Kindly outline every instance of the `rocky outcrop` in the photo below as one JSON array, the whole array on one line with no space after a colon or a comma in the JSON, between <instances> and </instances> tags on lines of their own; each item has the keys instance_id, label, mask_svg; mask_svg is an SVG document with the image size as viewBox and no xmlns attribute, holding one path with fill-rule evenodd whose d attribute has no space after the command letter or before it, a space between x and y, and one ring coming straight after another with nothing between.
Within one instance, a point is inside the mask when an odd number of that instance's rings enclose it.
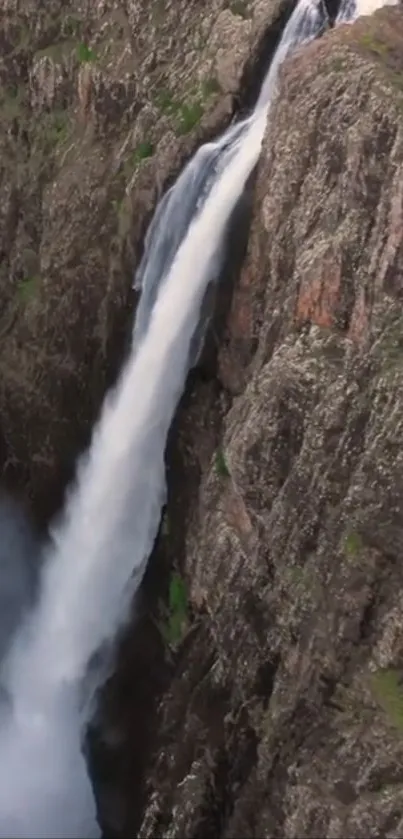
<instances>
[{"instance_id":1,"label":"rocky outcrop","mask_svg":"<svg viewBox=\"0 0 403 839\"><path fill-rule=\"evenodd\" d=\"M331 32L289 61L283 70L279 100L273 109L258 173L248 249L225 321L208 336L214 360L192 374L172 431L168 454L169 501L137 615L141 618L121 647L116 674L105 690L102 709L109 741L100 745L94 734L91 751L100 816L107 836L176 837L397 837L403 834L403 690L401 686L403 605L401 593L402 491L401 469L402 417L403 13L399 7ZM243 102L282 6L273 0L178 2L47 0L2 0L0 12L0 285L0 454L4 484L24 489L44 518L59 502L61 489L123 356L130 318L132 272L140 257L144 230L159 196L201 140L217 133ZM164 600L172 568L179 570L188 595L175 636L167 632ZM228 285L237 265L228 261Z\"/></svg>"},{"instance_id":2,"label":"rocky outcrop","mask_svg":"<svg viewBox=\"0 0 403 839\"><path fill-rule=\"evenodd\" d=\"M37 513L46 518L60 502L60 492L71 472L77 450L86 442L106 389L120 367L135 301L131 291L132 274L140 256L144 230L166 183L174 177L200 141L216 134L230 120L263 47L275 44L277 22L285 5L279 0L184 2L119 0L45 0L2 0L0 7L0 290L0 460L4 483L28 493Z\"/></svg>"},{"instance_id":3,"label":"rocky outcrop","mask_svg":"<svg viewBox=\"0 0 403 839\"><path fill-rule=\"evenodd\" d=\"M400 8L381 12L352 26L334 30L290 60L283 71L279 100L271 115L259 171L248 252L232 302L218 356L217 378L213 381L193 380L178 416L171 451L171 495L158 551L171 550L180 559L194 621L178 649L155 718L153 752L146 774L148 790L140 837L399 837L403 832L403 688L401 684L403 611L401 554L403 511L402 461L403 441L402 287L403 265L403 14Z\"/></svg>"}]
</instances>

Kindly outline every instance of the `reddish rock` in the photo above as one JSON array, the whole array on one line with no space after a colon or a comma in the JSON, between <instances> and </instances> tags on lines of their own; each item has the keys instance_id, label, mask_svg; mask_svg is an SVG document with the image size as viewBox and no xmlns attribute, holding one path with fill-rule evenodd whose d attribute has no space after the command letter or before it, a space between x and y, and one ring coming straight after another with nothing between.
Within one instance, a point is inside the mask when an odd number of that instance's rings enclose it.
<instances>
[{"instance_id":1,"label":"reddish rock","mask_svg":"<svg viewBox=\"0 0 403 839\"><path fill-rule=\"evenodd\" d=\"M308 322L314 323L321 327L336 327L338 320L338 307L340 300L341 272L341 254L333 254L331 246L328 252L320 254L316 259L302 274L299 287L296 311L296 324Z\"/></svg>"},{"instance_id":2,"label":"reddish rock","mask_svg":"<svg viewBox=\"0 0 403 839\"><path fill-rule=\"evenodd\" d=\"M403 118L401 76L403 69L403 12L397 7L331 32L287 62L260 162L248 250L220 349L219 379L233 397L229 409L211 400L206 426L213 425L230 474L220 478L213 457L200 476L186 466L176 480L182 488L182 504L173 517L173 531L186 540L180 560L195 613L194 633L184 639L173 680L162 699L156 753L149 770L150 796L138 837L285 837L395 837L403 835L403 744L401 727L403 640L402 557L403 541L403 320L401 286L403 271L402 224ZM195 384L193 409L184 407L179 422L189 452L197 450L205 432L196 420L204 403Z\"/></svg>"}]
</instances>

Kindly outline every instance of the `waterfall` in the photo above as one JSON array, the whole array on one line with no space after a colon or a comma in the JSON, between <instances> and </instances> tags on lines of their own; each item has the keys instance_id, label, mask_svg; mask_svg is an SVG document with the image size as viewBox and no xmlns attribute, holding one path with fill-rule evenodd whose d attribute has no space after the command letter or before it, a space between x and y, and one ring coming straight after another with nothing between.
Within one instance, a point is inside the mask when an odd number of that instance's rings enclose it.
<instances>
[{"instance_id":1,"label":"waterfall","mask_svg":"<svg viewBox=\"0 0 403 839\"><path fill-rule=\"evenodd\" d=\"M386 5L397 5L400 0L341 0L340 6L336 20L336 25L344 23L352 23L360 16L370 15L378 9Z\"/></svg>"},{"instance_id":2,"label":"waterfall","mask_svg":"<svg viewBox=\"0 0 403 839\"><path fill-rule=\"evenodd\" d=\"M235 124L215 142L207 143L200 147L175 183L163 198L158 206L145 238L144 254L134 279L134 288L142 291L136 314L133 336L133 345L136 349L145 334L152 309L160 287L166 278L180 244L183 240L191 223L201 210L210 191L212 185L229 161L237 143L241 139L248 127L250 119Z\"/></svg>"},{"instance_id":3,"label":"waterfall","mask_svg":"<svg viewBox=\"0 0 403 839\"><path fill-rule=\"evenodd\" d=\"M191 221L195 220L203 207L213 185L226 169L238 146L245 136L252 121L260 110L267 112L274 95L279 68L291 50L317 36L327 23L327 14L321 0L310 2L301 0L286 27L263 84L254 113L250 116L230 127L217 141L205 144L197 151L176 182L160 202L146 236L143 257L134 279L134 288L142 292L136 315L133 338L133 346L137 347L144 336L159 287L165 282L175 254L189 227ZM208 281L214 281L219 275L223 254L223 235L218 243L215 264Z\"/></svg>"},{"instance_id":4,"label":"waterfall","mask_svg":"<svg viewBox=\"0 0 403 839\"><path fill-rule=\"evenodd\" d=\"M95 806L81 746L82 734L89 712L91 695L83 693L88 665L101 645L113 638L127 616L131 600L142 579L157 532L165 493L164 453L168 431L186 380L190 345L198 325L201 304L208 284L218 276L228 221L257 162L280 64L291 50L319 34L327 20L320 0L300 0L288 23L252 115L231 128L218 140L201 148L159 206L146 238L144 256L136 277L136 285L141 291L131 354L116 388L106 399L89 450L81 462L62 517L51 529L51 541L45 552L38 602L15 639L1 672L2 683L10 699L2 714L0 725L0 836L22 839L69 839L99 836Z\"/></svg>"}]
</instances>

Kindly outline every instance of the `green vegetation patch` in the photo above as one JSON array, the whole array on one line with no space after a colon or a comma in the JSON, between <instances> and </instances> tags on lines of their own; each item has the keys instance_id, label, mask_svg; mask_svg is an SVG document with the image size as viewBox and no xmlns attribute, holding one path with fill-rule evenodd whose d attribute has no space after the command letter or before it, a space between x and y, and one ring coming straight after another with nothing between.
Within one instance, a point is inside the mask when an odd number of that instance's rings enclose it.
<instances>
[{"instance_id":1,"label":"green vegetation patch","mask_svg":"<svg viewBox=\"0 0 403 839\"><path fill-rule=\"evenodd\" d=\"M359 533L352 531L347 534L344 544L346 554L351 558L356 557L363 548L363 542L362 538Z\"/></svg>"},{"instance_id":2,"label":"green vegetation patch","mask_svg":"<svg viewBox=\"0 0 403 839\"><path fill-rule=\"evenodd\" d=\"M204 113L204 108L202 100L201 91L193 101L186 102L176 99L170 91L166 89L160 89L156 94L154 98L155 104L161 111L174 119L176 134L181 135L189 133L200 121Z\"/></svg>"},{"instance_id":3,"label":"green vegetation patch","mask_svg":"<svg viewBox=\"0 0 403 839\"><path fill-rule=\"evenodd\" d=\"M149 141L144 141L139 143L134 153L135 158L137 163L150 157L154 154L154 145Z\"/></svg>"},{"instance_id":4,"label":"green vegetation patch","mask_svg":"<svg viewBox=\"0 0 403 839\"><path fill-rule=\"evenodd\" d=\"M218 80L214 77L209 77L202 81L201 86L201 92L204 99L207 99L214 95L218 94L221 89Z\"/></svg>"},{"instance_id":5,"label":"green vegetation patch","mask_svg":"<svg viewBox=\"0 0 403 839\"><path fill-rule=\"evenodd\" d=\"M92 62L96 60L96 55L94 51L88 45L81 41L77 46L77 58L80 63L87 63Z\"/></svg>"},{"instance_id":6,"label":"green vegetation patch","mask_svg":"<svg viewBox=\"0 0 403 839\"><path fill-rule=\"evenodd\" d=\"M179 573L173 572L170 579L168 598L168 606L163 610L167 612L167 616L164 622L160 623L160 630L167 644L174 646L180 643L187 629L189 622L189 614L187 593L185 584L183 579Z\"/></svg>"},{"instance_id":7,"label":"green vegetation patch","mask_svg":"<svg viewBox=\"0 0 403 839\"><path fill-rule=\"evenodd\" d=\"M47 129L47 140L50 145L54 147L65 141L67 139L69 126L69 118L67 112L60 109L54 111L50 114Z\"/></svg>"},{"instance_id":8,"label":"green vegetation patch","mask_svg":"<svg viewBox=\"0 0 403 839\"><path fill-rule=\"evenodd\" d=\"M218 476L223 478L231 476L230 474L226 460L225 455L222 448L218 448L215 454L215 469Z\"/></svg>"},{"instance_id":9,"label":"green vegetation patch","mask_svg":"<svg viewBox=\"0 0 403 839\"><path fill-rule=\"evenodd\" d=\"M382 41L377 37L375 33L367 32L358 38L358 43L366 49L378 55L383 57L387 54L389 50L389 46Z\"/></svg>"},{"instance_id":10,"label":"green vegetation patch","mask_svg":"<svg viewBox=\"0 0 403 839\"><path fill-rule=\"evenodd\" d=\"M17 290L17 296L20 302L25 305L32 299L36 296L40 283L40 276L34 276L25 279L21 281L18 285Z\"/></svg>"},{"instance_id":11,"label":"green vegetation patch","mask_svg":"<svg viewBox=\"0 0 403 839\"><path fill-rule=\"evenodd\" d=\"M194 101L196 102L188 104L184 102L180 107L177 120L177 133L181 135L189 133L200 121L204 112L203 104L199 101Z\"/></svg>"},{"instance_id":12,"label":"green vegetation patch","mask_svg":"<svg viewBox=\"0 0 403 839\"><path fill-rule=\"evenodd\" d=\"M153 143L147 140L146 140L139 143L133 151L129 155L123 166L123 173L126 180L130 179L133 173L143 161L148 159L153 156L155 149Z\"/></svg>"},{"instance_id":13,"label":"green vegetation patch","mask_svg":"<svg viewBox=\"0 0 403 839\"><path fill-rule=\"evenodd\" d=\"M171 92L166 88L161 88L155 93L154 100L155 104L161 111L170 115L175 115L178 111L181 103L176 100Z\"/></svg>"},{"instance_id":14,"label":"green vegetation patch","mask_svg":"<svg viewBox=\"0 0 403 839\"><path fill-rule=\"evenodd\" d=\"M370 17L365 22L365 29L361 29L361 34L356 34L356 45L370 55L375 59L379 69L383 72L384 80L392 86L399 93L403 93L402 51L399 34L393 27L388 25L375 17L375 20ZM400 95L395 102L401 113L403 105Z\"/></svg>"},{"instance_id":15,"label":"green vegetation patch","mask_svg":"<svg viewBox=\"0 0 403 839\"><path fill-rule=\"evenodd\" d=\"M374 698L386 714L389 722L403 734L403 687L401 673L391 668L380 670L371 675L371 685Z\"/></svg>"},{"instance_id":16,"label":"green vegetation patch","mask_svg":"<svg viewBox=\"0 0 403 839\"><path fill-rule=\"evenodd\" d=\"M239 16L245 19L249 18L251 15L250 11L248 7L248 3L244 0L231 0L228 4L227 9L228 7L233 14Z\"/></svg>"},{"instance_id":17,"label":"green vegetation patch","mask_svg":"<svg viewBox=\"0 0 403 839\"><path fill-rule=\"evenodd\" d=\"M160 111L173 118L175 126L176 132L179 136L189 133L200 121L203 116L205 108L205 104L212 96L217 95L220 91L219 83L215 77L208 77L200 83L192 87L188 92L188 98L186 101L176 98L170 90L166 88L162 88L157 91L154 97L154 102Z\"/></svg>"}]
</instances>

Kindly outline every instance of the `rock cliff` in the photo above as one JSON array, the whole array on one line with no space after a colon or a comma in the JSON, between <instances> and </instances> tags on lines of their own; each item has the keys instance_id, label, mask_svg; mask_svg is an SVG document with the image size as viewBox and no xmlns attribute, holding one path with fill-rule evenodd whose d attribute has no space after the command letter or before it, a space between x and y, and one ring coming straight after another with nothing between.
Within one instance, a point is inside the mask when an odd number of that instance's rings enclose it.
<instances>
[{"instance_id":1,"label":"rock cliff","mask_svg":"<svg viewBox=\"0 0 403 839\"><path fill-rule=\"evenodd\" d=\"M173 428L167 456L169 487L167 508L145 586L141 619L122 644L117 673L106 689L102 707L109 743L91 746L99 808L106 835L194 839L250 837L400 837L403 833L403 688L401 684L403 611L401 555L403 510L402 460L403 428L403 10L398 7L331 31L288 61L282 73L279 97L271 115L254 189L250 235L242 268L229 260L225 279L236 288L207 337L212 354L191 377ZM3 0L1 12L0 195L1 287L0 418L3 476L9 486L26 487L37 511L47 515L122 359L130 318L132 272L140 256L143 233L159 195L200 141L216 133L250 97L262 55L275 44L282 6L265 2L154 2L37 3ZM161 601L169 591L173 567L187 593L170 606L184 613L179 632L169 635Z\"/></svg>"},{"instance_id":2,"label":"rock cliff","mask_svg":"<svg viewBox=\"0 0 403 839\"><path fill-rule=\"evenodd\" d=\"M393 9L330 32L288 62L282 75L280 95L271 117L258 174L248 249L219 346L215 381L194 381L179 414L172 455L177 487L168 504L169 534L165 529L160 541L172 542L187 585L194 620L178 651L167 688L162 692L155 725L154 756L147 770L148 796L140 837L399 837L403 831L403 687L401 683L403 610L401 557L403 509L402 463L403 437L402 297L403 257L403 10Z\"/></svg>"},{"instance_id":3,"label":"rock cliff","mask_svg":"<svg viewBox=\"0 0 403 839\"><path fill-rule=\"evenodd\" d=\"M45 518L57 507L77 451L87 440L107 386L112 382L121 363L135 298L131 291L132 273L141 253L143 234L159 197L201 141L216 135L243 103L276 42L282 19L291 9L280 0L211 0L201 5L197 2L93 0L0 0L0 298L0 456L3 478L15 489L28 493L37 513Z\"/></svg>"}]
</instances>

